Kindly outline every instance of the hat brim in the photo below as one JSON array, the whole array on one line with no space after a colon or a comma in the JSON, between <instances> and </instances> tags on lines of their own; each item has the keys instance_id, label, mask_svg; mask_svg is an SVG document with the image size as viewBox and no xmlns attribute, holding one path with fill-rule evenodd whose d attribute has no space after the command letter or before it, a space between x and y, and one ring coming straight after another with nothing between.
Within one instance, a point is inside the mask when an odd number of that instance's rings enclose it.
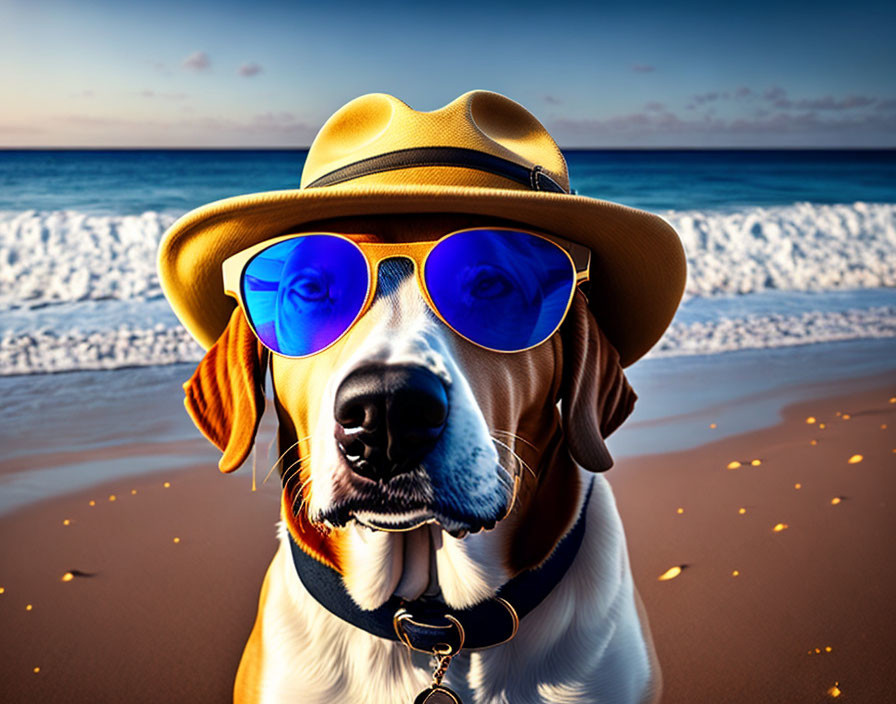
<instances>
[{"instance_id":1,"label":"hat brim","mask_svg":"<svg viewBox=\"0 0 896 704\"><path fill-rule=\"evenodd\" d=\"M511 219L586 246L592 251L589 303L599 325L619 352L621 364L626 367L641 357L659 340L674 315L683 294L686 277L686 258L679 237L670 225L659 216L619 204L580 196L523 190L422 185L356 185L260 192L219 200L189 212L174 223L161 240L158 270L163 291L182 324L204 348L208 349L225 329L236 301L224 294L221 265L228 256L267 239L297 230L303 223L343 216L415 213L458 212Z\"/></svg>"}]
</instances>

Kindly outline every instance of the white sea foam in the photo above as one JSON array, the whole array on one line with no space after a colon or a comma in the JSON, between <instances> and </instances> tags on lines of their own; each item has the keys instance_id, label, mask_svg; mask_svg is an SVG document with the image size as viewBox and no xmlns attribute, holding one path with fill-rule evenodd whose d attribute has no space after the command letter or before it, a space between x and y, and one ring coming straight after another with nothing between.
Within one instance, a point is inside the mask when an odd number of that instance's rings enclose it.
<instances>
[{"instance_id":1,"label":"white sea foam","mask_svg":"<svg viewBox=\"0 0 896 704\"><path fill-rule=\"evenodd\" d=\"M764 290L828 290L896 286L896 204L864 203L829 205L800 203L788 206L750 207L730 211L670 211L664 214L681 236L689 259L687 297L751 293ZM152 299L162 296L156 272L156 256L160 237L175 218L154 211L132 216L100 216L71 211L26 212L0 213L0 309L74 301L112 299Z\"/></svg>"},{"instance_id":2,"label":"white sea foam","mask_svg":"<svg viewBox=\"0 0 896 704\"><path fill-rule=\"evenodd\" d=\"M681 235L690 262L686 300L665 336L651 352L653 356L687 355L874 337L896 337L896 291L885 287L896 287L896 204L804 205L741 208L730 212L714 211L671 212L664 214ZM71 211L29 212L0 213L0 375L196 362L203 352L177 322L163 298L156 273L156 253L161 236L174 218L151 211L138 216L95 216Z\"/></svg>"},{"instance_id":3,"label":"white sea foam","mask_svg":"<svg viewBox=\"0 0 896 704\"><path fill-rule=\"evenodd\" d=\"M41 212L25 211L14 213L0 213L0 309L16 306L102 299L152 299L162 295L156 272L158 244L163 233L174 220L172 216L151 212L130 216L102 216L70 211Z\"/></svg>"},{"instance_id":4,"label":"white sea foam","mask_svg":"<svg viewBox=\"0 0 896 704\"><path fill-rule=\"evenodd\" d=\"M123 327L84 333L78 331L56 332L46 329L35 332L17 332L0 337L0 375L104 369L199 361L204 352L183 328L166 326L160 323L151 328ZM658 357L716 353L743 349L772 348L813 343L868 338L896 338L896 306L878 306L846 311L811 311L798 314L767 314L715 320L673 323L661 340L648 355Z\"/></svg>"},{"instance_id":5,"label":"white sea foam","mask_svg":"<svg viewBox=\"0 0 896 704\"><path fill-rule=\"evenodd\" d=\"M686 296L704 296L751 293L768 289L813 291L896 286L896 204L862 203L831 205L802 203L786 206L740 208L731 212L709 211L666 212L665 216L682 238L689 264Z\"/></svg>"},{"instance_id":6,"label":"white sea foam","mask_svg":"<svg viewBox=\"0 0 896 704\"><path fill-rule=\"evenodd\" d=\"M741 318L723 318L718 320L683 323L674 322L668 329L661 340L647 355L656 357L707 354L738 350L774 348L825 342L870 338L896 338L896 307L874 307L840 312L827 312L813 311L796 314L751 315Z\"/></svg>"},{"instance_id":7,"label":"white sea foam","mask_svg":"<svg viewBox=\"0 0 896 704\"><path fill-rule=\"evenodd\" d=\"M200 360L203 354L202 349L183 328L158 325L148 329L122 327L118 329L82 333L77 331L55 332L50 330L4 335L0 340L0 375L23 374L83 370L113 369L125 367L159 365Z\"/></svg>"}]
</instances>

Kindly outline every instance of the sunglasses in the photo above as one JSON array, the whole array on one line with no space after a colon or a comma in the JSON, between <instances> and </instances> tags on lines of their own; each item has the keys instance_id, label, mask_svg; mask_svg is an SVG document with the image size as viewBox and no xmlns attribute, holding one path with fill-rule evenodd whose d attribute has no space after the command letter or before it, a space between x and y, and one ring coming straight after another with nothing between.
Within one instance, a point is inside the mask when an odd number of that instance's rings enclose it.
<instances>
[{"instance_id":1,"label":"sunglasses","mask_svg":"<svg viewBox=\"0 0 896 704\"><path fill-rule=\"evenodd\" d=\"M589 278L590 249L552 236L509 228L493 227L454 231L435 241L405 243L357 242L342 234L316 232L285 235L254 245L228 258L223 264L225 292L238 301L258 339L271 351L284 357L299 358L322 352L346 334L372 305L377 287L379 263L392 257L412 260L419 288L432 311L458 335L483 348L497 352L521 352L543 343L558 329L567 313L577 284Z\"/></svg>"}]
</instances>

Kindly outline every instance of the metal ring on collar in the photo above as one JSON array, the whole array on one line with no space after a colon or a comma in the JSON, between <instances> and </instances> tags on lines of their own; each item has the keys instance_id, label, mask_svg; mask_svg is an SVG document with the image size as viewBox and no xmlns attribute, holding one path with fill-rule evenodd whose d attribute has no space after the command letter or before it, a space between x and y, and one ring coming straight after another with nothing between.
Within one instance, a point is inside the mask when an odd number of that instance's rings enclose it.
<instances>
[{"instance_id":1,"label":"metal ring on collar","mask_svg":"<svg viewBox=\"0 0 896 704\"><path fill-rule=\"evenodd\" d=\"M405 608L398 609L393 618L393 625L398 639L411 649L428 654L447 655L454 655L463 648L465 637L465 632L460 620L449 614L443 616L452 623L448 626L439 626L416 621L413 617ZM419 648L414 645L405 631L403 625L405 621L420 627L449 631L453 627L457 629L459 640L459 644L456 649L449 643L438 643L430 649Z\"/></svg>"}]
</instances>

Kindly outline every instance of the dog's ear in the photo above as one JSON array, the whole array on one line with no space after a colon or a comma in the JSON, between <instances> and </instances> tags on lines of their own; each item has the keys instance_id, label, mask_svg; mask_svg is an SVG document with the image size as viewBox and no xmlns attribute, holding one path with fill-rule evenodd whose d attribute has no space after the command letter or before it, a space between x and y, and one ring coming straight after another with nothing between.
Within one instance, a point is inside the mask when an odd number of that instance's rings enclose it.
<instances>
[{"instance_id":1,"label":"dog's ear","mask_svg":"<svg viewBox=\"0 0 896 704\"><path fill-rule=\"evenodd\" d=\"M627 381L619 361L619 354L600 329L590 311L584 294L577 290L562 330L563 364L561 388L563 425L566 442L572 457L581 466L595 472L604 471L613 466L613 460L604 441L631 413L637 396Z\"/></svg>"},{"instance_id":2,"label":"dog's ear","mask_svg":"<svg viewBox=\"0 0 896 704\"><path fill-rule=\"evenodd\" d=\"M266 369L267 351L257 340L241 309L237 307L233 312L227 327L215 343L207 352L189 381L184 384L186 409L196 425L209 440L223 452L219 467L224 472L234 471L244 462L252 447L264 407L264 378Z\"/></svg>"}]
</instances>

